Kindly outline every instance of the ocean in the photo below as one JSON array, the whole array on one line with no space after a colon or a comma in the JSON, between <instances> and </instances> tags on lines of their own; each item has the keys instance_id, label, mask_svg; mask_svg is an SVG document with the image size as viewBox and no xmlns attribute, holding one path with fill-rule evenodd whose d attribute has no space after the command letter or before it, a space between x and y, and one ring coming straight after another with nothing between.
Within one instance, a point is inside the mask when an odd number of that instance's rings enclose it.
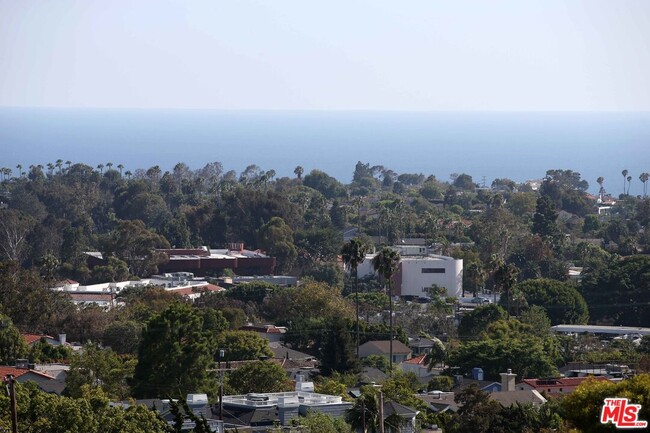
<instances>
[{"instance_id":1,"label":"ocean","mask_svg":"<svg viewBox=\"0 0 650 433\"><path fill-rule=\"evenodd\" d=\"M16 173L16 165L48 164L59 159L85 163L94 166L111 162L132 171L157 165L168 171L178 162L183 162L195 170L209 162L220 161L226 170L242 171L252 163L265 170L274 169L278 177L293 176L294 167L301 165L307 174L311 169L319 169L345 183L350 182L357 161L383 166L399 173L422 173L446 181L452 173L468 173L476 183L489 185L493 179L507 177L519 182L543 177L547 169L569 169L580 172L589 183L591 193L598 190L596 178L604 176L606 190L617 196L623 190L621 170L626 169L633 178L630 194L641 194L643 184L637 179L641 172L650 172L650 112L398 112L376 111L262 111L0 108L0 167L10 167Z\"/></svg>"}]
</instances>

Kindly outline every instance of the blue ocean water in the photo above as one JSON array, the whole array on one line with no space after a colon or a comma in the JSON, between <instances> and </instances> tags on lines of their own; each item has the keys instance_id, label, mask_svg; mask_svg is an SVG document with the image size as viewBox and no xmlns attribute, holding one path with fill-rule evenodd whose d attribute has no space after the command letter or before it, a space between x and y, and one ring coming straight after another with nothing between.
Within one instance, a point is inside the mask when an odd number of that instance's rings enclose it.
<instances>
[{"instance_id":1,"label":"blue ocean water","mask_svg":"<svg viewBox=\"0 0 650 433\"><path fill-rule=\"evenodd\" d=\"M637 177L643 171L650 172L650 113L429 112L317 111L247 111L0 108L0 166L13 168L17 165L46 164L60 159L96 165L110 161L131 170L157 165L168 171L178 162L184 162L194 169L213 161L220 161L226 170L242 171L248 164L256 164L265 170L274 169L278 176L292 176L296 165L304 166L306 173L313 169L320 169L346 183L350 181L357 161L384 166L398 173L435 174L440 180L448 180L451 173L471 174L476 182L490 184L494 178L506 177L519 181L543 177L547 169L571 169L579 172L590 184L590 191L597 191L596 178L603 175L606 189L616 195L623 190L621 170L628 169L633 178L630 194L640 194L642 186Z\"/></svg>"}]
</instances>

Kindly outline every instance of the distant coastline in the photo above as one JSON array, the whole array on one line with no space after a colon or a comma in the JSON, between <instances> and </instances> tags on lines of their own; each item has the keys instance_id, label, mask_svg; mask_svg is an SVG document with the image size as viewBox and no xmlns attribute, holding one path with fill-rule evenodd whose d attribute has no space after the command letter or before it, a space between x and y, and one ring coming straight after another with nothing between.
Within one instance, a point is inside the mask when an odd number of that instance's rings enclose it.
<instances>
[{"instance_id":1,"label":"distant coastline","mask_svg":"<svg viewBox=\"0 0 650 433\"><path fill-rule=\"evenodd\" d=\"M293 176L294 167L301 164L306 172L319 168L343 182L350 182L356 161L385 166L399 173L433 174L445 182L451 173L471 174L476 182L489 184L495 178L507 177L519 182L543 177L547 169L563 168L580 172L589 183L591 192L597 191L596 177L604 176L606 189L617 196L622 187L621 170L626 169L636 178L640 172L650 170L650 112L419 112L397 111L259 111L107 109L31 108L6 108L0 108L0 163L4 166L43 164L60 159L96 164L112 161L133 170L158 165L168 171L176 162L184 162L195 169L208 162L220 161L226 170L242 171L248 164L256 164L265 169L274 169L279 176ZM640 185L633 182L631 194L640 193Z\"/></svg>"}]
</instances>

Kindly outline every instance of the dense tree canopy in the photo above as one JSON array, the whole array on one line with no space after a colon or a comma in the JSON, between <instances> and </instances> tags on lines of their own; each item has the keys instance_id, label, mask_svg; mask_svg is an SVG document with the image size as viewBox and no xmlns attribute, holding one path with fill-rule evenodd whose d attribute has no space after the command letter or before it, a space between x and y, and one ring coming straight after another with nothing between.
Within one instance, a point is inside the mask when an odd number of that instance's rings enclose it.
<instances>
[{"instance_id":1,"label":"dense tree canopy","mask_svg":"<svg viewBox=\"0 0 650 433\"><path fill-rule=\"evenodd\" d=\"M632 256L611 263L605 268L591 270L584 279L580 289L589 307L591 319L598 323L610 323L615 325L646 326L650 321L650 256Z\"/></svg>"},{"instance_id":2,"label":"dense tree canopy","mask_svg":"<svg viewBox=\"0 0 650 433\"><path fill-rule=\"evenodd\" d=\"M536 305L544 308L550 320L552 325L565 324L586 324L589 317L589 313L587 305L583 297L571 284L550 279L531 279L518 284L514 287L514 291L521 293L529 306Z\"/></svg>"},{"instance_id":3,"label":"dense tree canopy","mask_svg":"<svg viewBox=\"0 0 650 433\"><path fill-rule=\"evenodd\" d=\"M211 337L211 333L203 330L203 320L200 314L185 304L176 303L151 318L146 325L138 353L138 361L134 374L133 394L140 397L158 397L162 395L184 396L188 393L200 391L214 391L214 377L206 371L213 366L216 343Z\"/></svg>"}]
</instances>

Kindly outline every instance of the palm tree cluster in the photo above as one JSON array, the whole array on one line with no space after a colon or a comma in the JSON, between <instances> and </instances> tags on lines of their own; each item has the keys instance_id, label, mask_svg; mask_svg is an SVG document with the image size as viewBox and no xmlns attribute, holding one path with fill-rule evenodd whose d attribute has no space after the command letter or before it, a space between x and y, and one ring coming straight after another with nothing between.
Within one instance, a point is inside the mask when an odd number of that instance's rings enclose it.
<instances>
[{"instance_id":1,"label":"palm tree cluster","mask_svg":"<svg viewBox=\"0 0 650 433\"><path fill-rule=\"evenodd\" d=\"M29 173L23 170L23 165L19 164L15 165L18 172L18 178L36 175L39 176L43 174L43 170L47 167L47 175L52 177L55 173L60 175L70 171L73 163L69 160L63 161L62 159L58 159L53 163L48 163L44 165L40 164L32 165L29 166ZM13 173L11 169L3 166L0 170L0 181L10 180ZM111 170L114 164L108 161L105 165L100 163L96 167L102 175L105 167L109 170ZM117 167L121 177L124 166L120 163ZM130 171L126 173L130 175Z\"/></svg>"},{"instance_id":2,"label":"palm tree cluster","mask_svg":"<svg viewBox=\"0 0 650 433\"><path fill-rule=\"evenodd\" d=\"M623 177L624 181L623 186L623 195L629 195L631 182L632 181L632 177L627 169L623 169L621 173ZM643 197L647 197L647 183L650 178L650 173L644 172L639 175L639 179L643 184ZM627 192L625 187L627 181Z\"/></svg>"},{"instance_id":3,"label":"palm tree cluster","mask_svg":"<svg viewBox=\"0 0 650 433\"><path fill-rule=\"evenodd\" d=\"M344 244L341 252L343 261L348 269L354 272L355 284L356 322L356 340L357 356L359 356L359 307L358 284L358 265L362 263L368 250L368 247L362 240L355 238Z\"/></svg>"}]
</instances>

